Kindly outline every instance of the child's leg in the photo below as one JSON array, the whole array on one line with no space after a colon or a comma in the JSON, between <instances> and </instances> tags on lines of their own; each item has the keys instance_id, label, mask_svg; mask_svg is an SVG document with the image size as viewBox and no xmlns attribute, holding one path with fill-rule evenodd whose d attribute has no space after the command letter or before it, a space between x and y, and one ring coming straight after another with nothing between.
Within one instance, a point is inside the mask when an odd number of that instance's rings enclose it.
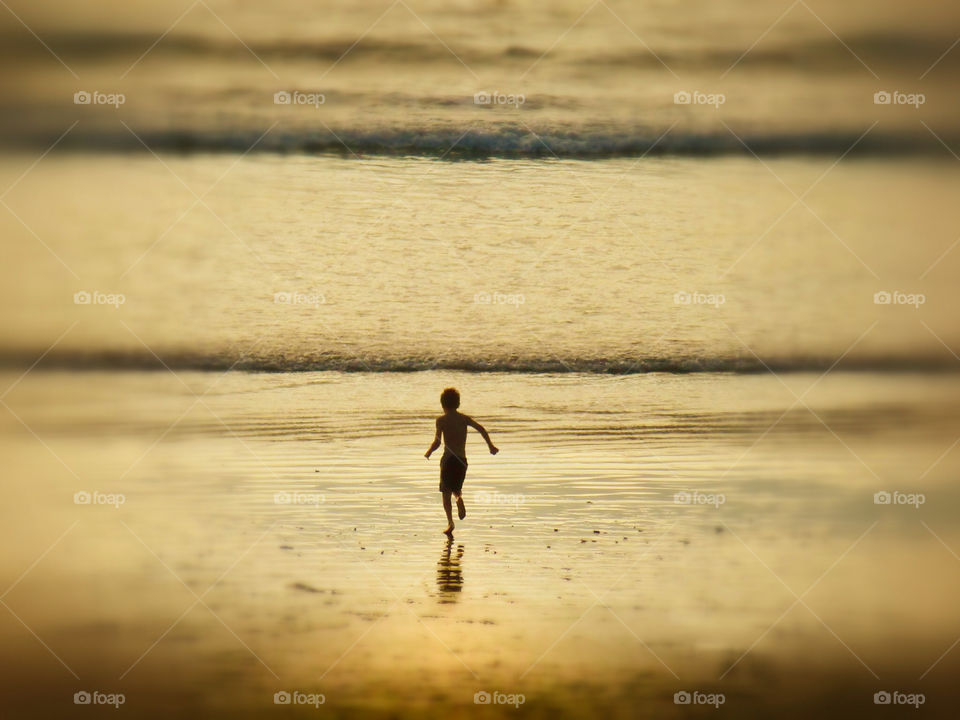
<instances>
[{"instance_id":1,"label":"child's leg","mask_svg":"<svg viewBox=\"0 0 960 720\"><path fill-rule=\"evenodd\" d=\"M454 528L454 524L452 516L451 493L450 491L446 489L442 491L442 500L443 506L448 522L448 527L444 532L450 534Z\"/></svg>"},{"instance_id":2,"label":"child's leg","mask_svg":"<svg viewBox=\"0 0 960 720\"><path fill-rule=\"evenodd\" d=\"M466 512L464 504L462 497L462 493L457 493L456 498L456 502L458 510L458 515L459 519L463 520L466 516Z\"/></svg>"}]
</instances>

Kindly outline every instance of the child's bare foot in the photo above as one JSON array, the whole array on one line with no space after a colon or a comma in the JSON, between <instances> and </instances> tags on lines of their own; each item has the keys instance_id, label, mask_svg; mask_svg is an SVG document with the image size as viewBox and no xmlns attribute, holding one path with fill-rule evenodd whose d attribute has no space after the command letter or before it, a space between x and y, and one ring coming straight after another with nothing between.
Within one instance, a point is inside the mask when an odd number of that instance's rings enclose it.
<instances>
[{"instance_id":1,"label":"child's bare foot","mask_svg":"<svg viewBox=\"0 0 960 720\"><path fill-rule=\"evenodd\" d=\"M466 516L466 512L462 497L457 497L457 506L459 519L463 520Z\"/></svg>"},{"instance_id":2,"label":"child's bare foot","mask_svg":"<svg viewBox=\"0 0 960 720\"><path fill-rule=\"evenodd\" d=\"M448 535L452 537L453 532L454 528L454 525L451 521L448 526L443 532L443 533Z\"/></svg>"}]
</instances>

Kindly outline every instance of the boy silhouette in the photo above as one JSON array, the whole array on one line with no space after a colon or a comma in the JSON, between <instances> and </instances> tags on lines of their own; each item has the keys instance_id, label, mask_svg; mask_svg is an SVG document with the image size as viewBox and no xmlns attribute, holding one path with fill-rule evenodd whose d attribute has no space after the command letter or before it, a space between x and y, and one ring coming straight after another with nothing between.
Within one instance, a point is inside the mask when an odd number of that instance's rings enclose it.
<instances>
[{"instance_id":1,"label":"boy silhouette","mask_svg":"<svg viewBox=\"0 0 960 720\"><path fill-rule=\"evenodd\" d=\"M443 532L452 536L454 525L452 516L451 495L456 496L459 520L467 516L462 498L462 488L467 468L467 460L465 454L465 447L467 428L472 427L477 430L486 442L492 455L498 454L498 448L493 445L487 432L482 426L470 417L458 411L460 400L459 392L453 387L443 390L440 400L445 413L436 419L436 431L434 440L425 454L427 460L440 445L442 437L444 445L444 451L440 461L441 473L439 490L442 494L443 507L449 524Z\"/></svg>"}]
</instances>

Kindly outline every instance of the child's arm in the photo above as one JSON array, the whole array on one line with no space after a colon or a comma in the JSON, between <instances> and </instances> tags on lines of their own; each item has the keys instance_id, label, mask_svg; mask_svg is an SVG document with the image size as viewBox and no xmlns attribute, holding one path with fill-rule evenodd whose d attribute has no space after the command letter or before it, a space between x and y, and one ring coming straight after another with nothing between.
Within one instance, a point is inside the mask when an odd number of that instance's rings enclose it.
<instances>
[{"instance_id":1,"label":"child's arm","mask_svg":"<svg viewBox=\"0 0 960 720\"><path fill-rule=\"evenodd\" d=\"M470 426L476 429L487 443L489 450L492 455L496 455L499 451L497 447L493 445L487 432L484 427L467 415L463 415L468 426Z\"/></svg>"},{"instance_id":2,"label":"child's arm","mask_svg":"<svg viewBox=\"0 0 960 720\"><path fill-rule=\"evenodd\" d=\"M440 419L438 418L436 422L436 431L434 440L425 454L425 458L429 459L432 453L440 446L441 442L441 428Z\"/></svg>"}]
</instances>

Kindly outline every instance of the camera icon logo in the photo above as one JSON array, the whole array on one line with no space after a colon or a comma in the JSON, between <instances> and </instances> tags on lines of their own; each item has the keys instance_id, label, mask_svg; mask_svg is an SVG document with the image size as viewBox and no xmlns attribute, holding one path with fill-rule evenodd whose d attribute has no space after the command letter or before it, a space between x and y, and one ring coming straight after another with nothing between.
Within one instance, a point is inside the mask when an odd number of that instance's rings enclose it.
<instances>
[{"instance_id":1,"label":"camera icon logo","mask_svg":"<svg viewBox=\"0 0 960 720\"><path fill-rule=\"evenodd\" d=\"M681 491L674 494L674 503L677 504L687 505L691 504L692 499L690 493L685 491Z\"/></svg>"},{"instance_id":2,"label":"camera icon logo","mask_svg":"<svg viewBox=\"0 0 960 720\"><path fill-rule=\"evenodd\" d=\"M278 292L274 294L274 302L277 304L291 304L292 296L290 292Z\"/></svg>"},{"instance_id":3,"label":"camera icon logo","mask_svg":"<svg viewBox=\"0 0 960 720\"><path fill-rule=\"evenodd\" d=\"M485 705L491 703L491 696L489 692L483 691L478 691L474 696L474 703L480 705Z\"/></svg>"},{"instance_id":4,"label":"camera icon logo","mask_svg":"<svg viewBox=\"0 0 960 720\"><path fill-rule=\"evenodd\" d=\"M874 94L874 104L879 105L887 105L891 104L892 96L890 92L886 91L879 91Z\"/></svg>"},{"instance_id":5,"label":"camera icon logo","mask_svg":"<svg viewBox=\"0 0 960 720\"><path fill-rule=\"evenodd\" d=\"M886 305L891 304L892 300L892 296L890 292L884 291L879 291L873 295L874 304L881 305Z\"/></svg>"},{"instance_id":6,"label":"camera icon logo","mask_svg":"<svg viewBox=\"0 0 960 720\"><path fill-rule=\"evenodd\" d=\"M279 91L274 94L274 103L280 105L287 105L291 104L292 97L290 92L286 91Z\"/></svg>"},{"instance_id":7,"label":"camera icon logo","mask_svg":"<svg viewBox=\"0 0 960 720\"><path fill-rule=\"evenodd\" d=\"M86 91L79 91L74 93L73 100L74 98L74 104L82 105L86 105L91 103L91 94Z\"/></svg>"},{"instance_id":8,"label":"camera icon logo","mask_svg":"<svg viewBox=\"0 0 960 720\"><path fill-rule=\"evenodd\" d=\"M686 91L680 91L674 94L674 104L685 105L691 104L692 96L690 92Z\"/></svg>"},{"instance_id":9,"label":"camera icon logo","mask_svg":"<svg viewBox=\"0 0 960 720\"><path fill-rule=\"evenodd\" d=\"M91 294L86 291L79 291L73 294L73 298L74 304L81 305L87 305L91 303Z\"/></svg>"},{"instance_id":10,"label":"camera icon logo","mask_svg":"<svg viewBox=\"0 0 960 720\"><path fill-rule=\"evenodd\" d=\"M474 104L479 105L487 105L491 104L492 100L491 94L485 91L474 93Z\"/></svg>"},{"instance_id":11,"label":"camera icon logo","mask_svg":"<svg viewBox=\"0 0 960 720\"><path fill-rule=\"evenodd\" d=\"M74 694L73 698L74 704L82 705L91 704L92 698L90 693L86 691L79 691Z\"/></svg>"},{"instance_id":12,"label":"camera icon logo","mask_svg":"<svg viewBox=\"0 0 960 720\"><path fill-rule=\"evenodd\" d=\"M674 694L674 703L678 705L687 705L691 703L691 694L686 691L679 691Z\"/></svg>"},{"instance_id":13,"label":"camera icon logo","mask_svg":"<svg viewBox=\"0 0 960 720\"><path fill-rule=\"evenodd\" d=\"M291 694L286 691L279 691L274 694L274 704L283 705L291 704Z\"/></svg>"},{"instance_id":14,"label":"camera icon logo","mask_svg":"<svg viewBox=\"0 0 960 720\"><path fill-rule=\"evenodd\" d=\"M874 494L874 503L878 505L887 505L891 504L892 497L890 492L885 491L880 491Z\"/></svg>"},{"instance_id":15,"label":"camera icon logo","mask_svg":"<svg viewBox=\"0 0 960 720\"><path fill-rule=\"evenodd\" d=\"M75 504L82 505L87 505L91 503L91 493L84 491L79 491L74 494L73 498Z\"/></svg>"},{"instance_id":16,"label":"camera icon logo","mask_svg":"<svg viewBox=\"0 0 960 720\"><path fill-rule=\"evenodd\" d=\"M892 697L890 693L886 691L880 691L874 694L874 703L878 705L884 705L891 704L892 700Z\"/></svg>"}]
</instances>

